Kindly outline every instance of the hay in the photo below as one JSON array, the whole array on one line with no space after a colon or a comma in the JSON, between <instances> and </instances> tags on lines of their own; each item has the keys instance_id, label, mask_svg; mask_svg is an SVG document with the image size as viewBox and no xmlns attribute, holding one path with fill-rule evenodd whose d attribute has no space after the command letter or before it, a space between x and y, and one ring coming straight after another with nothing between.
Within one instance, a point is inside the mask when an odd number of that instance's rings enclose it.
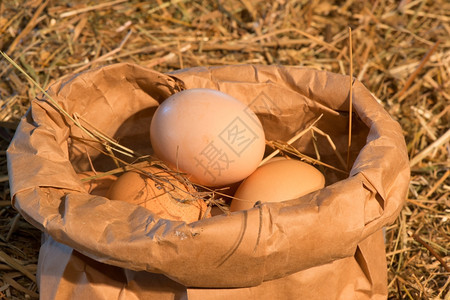
<instances>
[{"instance_id":1,"label":"hay","mask_svg":"<svg viewBox=\"0 0 450 300\"><path fill-rule=\"evenodd\" d=\"M63 76L91 68L117 62L133 62L163 72L194 66L244 64L278 64L303 66L346 74L350 68L348 27L352 28L353 73L403 127L411 160L412 175L407 204L396 222L387 228L387 261L389 269L389 298L394 299L442 299L450 296L449 261L450 237L449 218L450 178L449 174L450 68L450 4L446 0L426 1L411 0L339 1L195 1L185 0L140 2L119 0L100 3L90 1L36 0L28 0L21 4L17 1L0 1L0 50L6 52L38 83L44 87ZM0 64L0 269L0 297L18 299L37 297L37 290L34 280L40 237L39 232L27 223L11 208L10 203L5 151L13 135L18 122L28 108L29 100L39 94L39 90L2 58Z\"/></svg>"}]
</instances>

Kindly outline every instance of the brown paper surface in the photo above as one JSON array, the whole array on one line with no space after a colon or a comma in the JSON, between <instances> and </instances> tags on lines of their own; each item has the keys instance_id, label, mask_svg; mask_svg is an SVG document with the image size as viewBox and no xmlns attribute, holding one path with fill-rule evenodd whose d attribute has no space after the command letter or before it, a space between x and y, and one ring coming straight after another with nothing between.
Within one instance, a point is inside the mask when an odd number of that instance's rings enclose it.
<instances>
[{"instance_id":1,"label":"brown paper surface","mask_svg":"<svg viewBox=\"0 0 450 300\"><path fill-rule=\"evenodd\" d=\"M386 268L383 242L379 230L397 217L406 196L409 179L409 166L402 130L361 83L355 80L353 87L353 117L350 177L329 169L322 169L328 182L324 189L284 203L267 203L253 209L215 217L188 224L161 219L145 209L128 203L88 194L76 173L89 170L88 154L98 172L114 168L111 159L77 141L84 134L43 99L35 99L19 126L7 153L13 204L27 220L50 236L42 246L39 271L41 290L50 293L71 293L75 297L89 294L96 295L111 293L109 299L119 299L122 290L131 289L137 300L145 298L144 292L165 294L171 299L262 299L292 299L294 295L304 295L309 299L323 299L322 294L338 299L373 299L386 297ZM149 125L155 108L170 95L183 88L206 87L217 89L236 97L257 114L263 125L267 140L287 140L323 114L316 127L329 134L344 158L347 151L349 77L297 67L261 66L245 65L186 69L166 75L131 64L116 64L79 74L50 86L49 93L67 111L81 117L100 130L141 154L152 154L149 138ZM317 144L324 162L339 167L339 162L325 138L318 137ZM293 145L303 153L314 156L311 134L306 134ZM76 267L84 270L78 277L71 275ZM60 262L56 265L49 259L54 253ZM111 268L117 271L117 277L111 278ZM80 268L88 263L91 269ZM153 290L142 287L148 284Z\"/></svg>"}]
</instances>

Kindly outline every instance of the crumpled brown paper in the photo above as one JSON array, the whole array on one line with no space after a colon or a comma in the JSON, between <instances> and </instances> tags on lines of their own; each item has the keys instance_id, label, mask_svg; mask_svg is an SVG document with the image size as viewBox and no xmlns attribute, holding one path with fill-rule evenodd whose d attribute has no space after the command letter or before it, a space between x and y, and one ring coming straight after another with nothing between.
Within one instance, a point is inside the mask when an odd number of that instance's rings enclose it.
<instances>
[{"instance_id":1,"label":"crumpled brown paper","mask_svg":"<svg viewBox=\"0 0 450 300\"><path fill-rule=\"evenodd\" d=\"M384 299L387 294L386 263L381 229L397 217L406 197L409 179L408 157L401 129L361 83L355 80L353 86L352 146L350 153L351 170L349 176L324 167L327 184L325 188L302 197L281 203L267 203L249 210L214 217L189 224L160 219L145 209L128 203L88 194L76 173L89 170L89 158L98 172L114 168L112 160L77 140L83 133L44 99L33 99L30 109L21 121L7 154L13 204L28 221L46 233L46 239L42 246L38 274L42 299L68 298L68 294L75 299L149 299L263 299ZM294 67L244 65L187 69L168 74L163 74L131 64L115 64L79 74L51 85L49 93L64 109L141 154L152 154L149 139L149 124L156 107L170 95L182 89L203 87L218 89L239 99L257 114L263 125L267 140L287 140L323 115L316 126L332 138L342 156L346 157L348 136L349 77L310 69ZM315 135L322 162L342 168L325 137ZM293 145L305 154L315 157L312 136L309 132Z\"/></svg>"}]
</instances>

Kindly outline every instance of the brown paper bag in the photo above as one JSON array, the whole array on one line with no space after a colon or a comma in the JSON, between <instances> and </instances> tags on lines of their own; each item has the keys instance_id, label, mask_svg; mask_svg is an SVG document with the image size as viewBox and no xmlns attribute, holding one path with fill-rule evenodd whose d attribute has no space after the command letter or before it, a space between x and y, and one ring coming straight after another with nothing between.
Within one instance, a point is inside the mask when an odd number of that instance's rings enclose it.
<instances>
[{"instance_id":1,"label":"brown paper bag","mask_svg":"<svg viewBox=\"0 0 450 300\"><path fill-rule=\"evenodd\" d=\"M33 100L30 109L24 117L8 150L8 163L13 204L28 221L46 233L48 239L42 244L38 274L42 299L65 297L99 299L231 299L368 299L387 298L386 263L381 229L397 217L406 197L409 180L409 165L402 130L361 83L355 80L353 86L352 145L350 151L351 170L349 176L330 169L323 169L327 182L326 188L302 197L280 203L266 203L249 210L214 217L189 224L162 219L141 207L87 193L76 174L90 169L90 160L99 172L114 168L111 159L78 140L86 135L44 98ZM287 140L323 115L316 126L332 138L339 153L346 157L348 136L349 77L305 68L245 65L186 69L166 75L131 64L116 64L75 75L67 80L61 80L50 87L49 93L66 111L118 140L124 145L144 155L152 153L149 137L149 124L156 107L170 95L182 89L204 87L217 89L236 97L257 114L263 125L267 140ZM316 137L322 161L333 166L341 164L325 137ZM305 154L314 156L313 136L309 132L292 145Z\"/></svg>"}]
</instances>

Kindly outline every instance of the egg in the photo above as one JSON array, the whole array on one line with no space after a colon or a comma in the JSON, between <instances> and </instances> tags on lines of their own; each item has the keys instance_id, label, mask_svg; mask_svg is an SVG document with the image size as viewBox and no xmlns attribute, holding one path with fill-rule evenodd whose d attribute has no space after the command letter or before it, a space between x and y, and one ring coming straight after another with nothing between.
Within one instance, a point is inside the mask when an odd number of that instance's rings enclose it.
<instances>
[{"instance_id":1,"label":"egg","mask_svg":"<svg viewBox=\"0 0 450 300\"><path fill-rule=\"evenodd\" d=\"M80 179L84 179L86 178L93 177L92 179L82 182L87 192L92 195L102 196L106 196L107 193L111 185L117 180L117 176L113 175L105 175L101 173L97 173L92 171L82 172L77 174Z\"/></svg>"},{"instance_id":2,"label":"egg","mask_svg":"<svg viewBox=\"0 0 450 300\"><path fill-rule=\"evenodd\" d=\"M191 182L206 186L217 187L237 182L247 177L257 168L263 157L265 148L265 137L263 128L258 118L250 108L243 103L229 95L216 90L203 88L196 88L182 91L174 94L161 103L152 119L150 129L150 137L153 150L155 155L173 169L184 173Z\"/></svg>"},{"instance_id":3,"label":"egg","mask_svg":"<svg viewBox=\"0 0 450 300\"><path fill-rule=\"evenodd\" d=\"M207 210L207 204L201 199L192 196L193 189L178 180L171 174L155 167L144 168L143 172L136 170L126 172L117 179L108 191L107 197L112 200L120 200L144 207L157 215L161 218L189 223L197 221L204 216ZM155 180L149 177L145 172L148 172L154 175Z\"/></svg>"},{"instance_id":4,"label":"egg","mask_svg":"<svg viewBox=\"0 0 450 300\"><path fill-rule=\"evenodd\" d=\"M248 177L241 183L236 192L230 206L230 211L246 210L252 208L256 202L280 202L300 197L309 193L323 188L325 184L325 179L322 173L310 164L294 159L281 159L277 158L269 161L258 168Z\"/></svg>"}]
</instances>

